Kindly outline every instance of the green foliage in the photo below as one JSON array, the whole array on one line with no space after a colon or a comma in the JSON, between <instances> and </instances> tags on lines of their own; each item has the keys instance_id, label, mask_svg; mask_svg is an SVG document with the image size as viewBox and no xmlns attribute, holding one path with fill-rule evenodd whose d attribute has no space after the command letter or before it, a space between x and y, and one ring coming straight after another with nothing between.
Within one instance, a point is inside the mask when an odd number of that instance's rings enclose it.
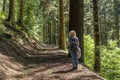
<instances>
[{"instance_id":1,"label":"green foliage","mask_svg":"<svg viewBox=\"0 0 120 80\"><path fill-rule=\"evenodd\" d=\"M106 46L101 46L101 73L100 73L105 79L110 80L120 80L120 59L119 55L120 57L120 48L117 48L117 41L115 41L109 40L108 45ZM90 35L85 35L84 38L84 45L85 59L85 65L86 65L92 69L93 69L94 61L94 42Z\"/></svg>"},{"instance_id":2,"label":"green foliage","mask_svg":"<svg viewBox=\"0 0 120 80\"><path fill-rule=\"evenodd\" d=\"M0 11L0 18L5 19L6 17L5 18L5 13L2 11Z\"/></svg>"},{"instance_id":3,"label":"green foliage","mask_svg":"<svg viewBox=\"0 0 120 80\"><path fill-rule=\"evenodd\" d=\"M2 23L1 19L0 22L0 34L2 34L5 30L6 29Z\"/></svg>"},{"instance_id":4,"label":"green foliage","mask_svg":"<svg viewBox=\"0 0 120 80\"><path fill-rule=\"evenodd\" d=\"M84 56L85 60L85 65L86 65L92 69L93 68L94 60L94 41L91 37L90 35L85 35L84 38L84 50L85 58Z\"/></svg>"},{"instance_id":5,"label":"green foliage","mask_svg":"<svg viewBox=\"0 0 120 80\"><path fill-rule=\"evenodd\" d=\"M108 80L120 80L120 60L119 62L120 58L119 55L120 57L120 48L115 47L117 46L116 42L117 44L117 41L114 41L110 40L107 46L103 46L101 49L101 65L102 63L101 68L101 75L103 76Z\"/></svg>"},{"instance_id":6,"label":"green foliage","mask_svg":"<svg viewBox=\"0 0 120 80\"><path fill-rule=\"evenodd\" d=\"M41 40L41 38L43 34L42 35L43 30L42 32L43 24L42 26L43 22L43 19L41 15L42 15L42 11L39 11L40 1L39 0L33 1L35 0L29 0L25 2L25 10L24 15L25 13L24 18L24 23L26 30L27 28L28 34L31 34L29 35L33 36L39 40Z\"/></svg>"}]
</instances>

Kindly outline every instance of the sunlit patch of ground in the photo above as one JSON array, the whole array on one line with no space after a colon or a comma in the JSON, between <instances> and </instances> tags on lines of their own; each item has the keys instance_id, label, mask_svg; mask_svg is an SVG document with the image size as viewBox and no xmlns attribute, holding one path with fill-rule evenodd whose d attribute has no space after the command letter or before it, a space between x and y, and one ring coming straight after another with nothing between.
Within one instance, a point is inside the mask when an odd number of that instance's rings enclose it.
<instances>
[{"instance_id":1,"label":"sunlit patch of ground","mask_svg":"<svg viewBox=\"0 0 120 80\"><path fill-rule=\"evenodd\" d=\"M77 70L72 70L72 67L71 60L64 51L57 48L48 47L43 49L36 49L34 46L34 48L27 44L19 43L19 45L11 42L10 41L6 43L2 42L0 45L0 80L105 80L90 70L85 67L81 65L80 64ZM28 54L24 56L23 54ZM22 46L19 46L20 45Z\"/></svg>"}]
</instances>

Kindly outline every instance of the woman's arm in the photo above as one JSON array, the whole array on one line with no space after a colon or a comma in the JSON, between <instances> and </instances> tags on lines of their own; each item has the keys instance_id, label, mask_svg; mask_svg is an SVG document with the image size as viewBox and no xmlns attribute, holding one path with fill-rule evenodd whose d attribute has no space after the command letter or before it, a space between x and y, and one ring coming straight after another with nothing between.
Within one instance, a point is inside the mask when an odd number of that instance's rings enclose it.
<instances>
[{"instance_id":1,"label":"woman's arm","mask_svg":"<svg viewBox=\"0 0 120 80\"><path fill-rule=\"evenodd\" d=\"M78 37L77 38L77 44L79 47L80 43Z\"/></svg>"},{"instance_id":2,"label":"woman's arm","mask_svg":"<svg viewBox=\"0 0 120 80\"><path fill-rule=\"evenodd\" d=\"M79 46L80 45L79 40L77 45Z\"/></svg>"},{"instance_id":3,"label":"woman's arm","mask_svg":"<svg viewBox=\"0 0 120 80\"><path fill-rule=\"evenodd\" d=\"M68 42L68 46L70 46L70 42Z\"/></svg>"},{"instance_id":4,"label":"woman's arm","mask_svg":"<svg viewBox=\"0 0 120 80\"><path fill-rule=\"evenodd\" d=\"M71 45L70 40L70 36L68 39L68 46L70 46Z\"/></svg>"}]
</instances>

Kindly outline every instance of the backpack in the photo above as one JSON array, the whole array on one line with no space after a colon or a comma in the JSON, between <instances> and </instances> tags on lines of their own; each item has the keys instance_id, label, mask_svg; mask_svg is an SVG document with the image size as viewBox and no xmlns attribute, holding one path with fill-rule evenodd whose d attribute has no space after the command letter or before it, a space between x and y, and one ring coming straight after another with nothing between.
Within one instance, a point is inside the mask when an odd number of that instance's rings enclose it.
<instances>
[{"instance_id":1,"label":"backpack","mask_svg":"<svg viewBox=\"0 0 120 80\"><path fill-rule=\"evenodd\" d=\"M71 48L71 51L76 53L78 49L77 42L76 38L71 38L71 46L70 44Z\"/></svg>"}]
</instances>

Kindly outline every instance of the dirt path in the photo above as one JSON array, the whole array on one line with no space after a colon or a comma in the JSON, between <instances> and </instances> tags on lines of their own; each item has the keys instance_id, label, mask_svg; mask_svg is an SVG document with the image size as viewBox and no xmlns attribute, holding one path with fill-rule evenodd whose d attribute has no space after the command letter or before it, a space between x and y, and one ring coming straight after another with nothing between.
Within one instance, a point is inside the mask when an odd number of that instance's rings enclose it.
<instances>
[{"instance_id":1,"label":"dirt path","mask_svg":"<svg viewBox=\"0 0 120 80\"><path fill-rule=\"evenodd\" d=\"M79 64L78 70L72 70L72 67L71 60L64 51L57 48L45 48L41 50L34 49L34 50L27 48L28 45L24 48L20 46L20 47L14 44L11 43L13 42L8 42L10 43L1 43L0 46L0 80L105 80L96 74L85 67ZM22 54L22 55L24 54L27 53L27 55L23 56L19 55Z\"/></svg>"},{"instance_id":2,"label":"dirt path","mask_svg":"<svg viewBox=\"0 0 120 80\"><path fill-rule=\"evenodd\" d=\"M28 66L33 68L27 68L25 69L31 72L28 74L31 75L31 80L43 80L41 79L46 80L105 80L103 79L99 76L94 73L88 69L81 65L79 65L78 70L72 70L72 67L71 60L72 59L68 58L67 54L66 54L61 50L51 49L53 50L48 50L41 52L43 53L45 53L38 56L41 60L41 62L36 64L35 65L33 62L31 67L30 64L31 66L31 63L30 63L26 66L28 67ZM26 79L28 76L27 74ZM35 55L34 55L35 57L37 56ZM34 65L34 68L33 66Z\"/></svg>"},{"instance_id":3,"label":"dirt path","mask_svg":"<svg viewBox=\"0 0 120 80\"><path fill-rule=\"evenodd\" d=\"M78 70L72 70L72 66L70 58L65 54L64 53L63 51L58 49L58 50L55 49L54 51L53 49L51 50L40 51L41 54L38 55L38 54L31 55L31 58L29 58L28 57L27 62L23 63L25 64L23 65L17 69L13 69L18 67L16 66L14 66L14 68L10 70L10 68L8 68L8 70L13 72L14 73L8 74L7 73L7 77L6 80L105 80L103 79L99 76L94 73L88 69L81 65L79 65ZM17 63L18 62L14 63L17 64ZM34 59L35 58L37 59Z\"/></svg>"}]
</instances>

